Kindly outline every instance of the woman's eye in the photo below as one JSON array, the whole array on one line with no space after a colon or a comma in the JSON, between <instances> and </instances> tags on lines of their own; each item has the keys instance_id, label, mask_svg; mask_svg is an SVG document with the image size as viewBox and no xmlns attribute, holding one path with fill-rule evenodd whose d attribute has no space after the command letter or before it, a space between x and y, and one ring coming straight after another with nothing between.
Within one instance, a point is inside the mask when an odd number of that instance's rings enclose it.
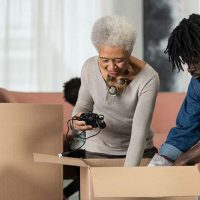
<instances>
[{"instance_id":1,"label":"woman's eye","mask_svg":"<svg viewBox=\"0 0 200 200\"><path fill-rule=\"evenodd\" d=\"M102 60L102 63L108 63L110 61L108 60Z\"/></svg>"},{"instance_id":2,"label":"woman's eye","mask_svg":"<svg viewBox=\"0 0 200 200\"><path fill-rule=\"evenodd\" d=\"M115 60L115 63L121 63L125 61L121 59L120 59L119 60Z\"/></svg>"}]
</instances>

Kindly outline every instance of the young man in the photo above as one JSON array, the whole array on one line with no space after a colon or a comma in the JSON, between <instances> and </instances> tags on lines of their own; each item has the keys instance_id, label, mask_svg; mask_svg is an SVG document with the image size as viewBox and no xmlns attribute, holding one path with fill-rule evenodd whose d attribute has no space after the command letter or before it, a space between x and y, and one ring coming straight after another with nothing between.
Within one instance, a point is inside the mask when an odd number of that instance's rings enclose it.
<instances>
[{"instance_id":1,"label":"young man","mask_svg":"<svg viewBox=\"0 0 200 200\"><path fill-rule=\"evenodd\" d=\"M65 101L69 103L73 106L75 106L76 102L78 98L78 93L81 85L81 81L80 78L76 77L74 78L72 78L68 81L64 83L63 88L64 88L63 91Z\"/></svg>"},{"instance_id":2,"label":"young man","mask_svg":"<svg viewBox=\"0 0 200 200\"><path fill-rule=\"evenodd\" d=\"M73 78L71 78L71 79L64 83L63 88L63 92L65 101L69 103L73 106L75 106L76 102L78 98L78 95L81 84L81 79L77 77ZM79 167L74 167L74 168L76 171L76 177L74 177L74 179L68 186L64 188L63 192L65 197L65 199L71 196L76 192L80 190L80 180L79 175L80 177L79 171ZM78 151L73 153L68 156L72 157L84 157L84 150L80 150ZM66 150L65 148L64 150Z\"/></svg>"},{"instance_id":3,"label":"young man","mask_svg":"<svg viewBox=\"0 0 200 200\"><path fill-rule=\"evenodd\" d=\"M176 122L176 127L171 129L165 143L161 146L160 150L161 160L165 158L173 163L175 161L174 165L185 165L194 164L200 161L200 144L196 144L200 141L200 15L196 14L191 14L188 19L184 18L176 28L174 29L169 38L167 47L165 51L169 56L169 61L171 62L173 69L183 70L183 64L187 64L188 68L188 71L192 76L188 89L186 96L179 111ZM154 165L153 163L154 158L151 162L155 167L157 165L155 161ZM163 160L163 166L164 164L166 160Z\"/></svg>"}]
</instances>

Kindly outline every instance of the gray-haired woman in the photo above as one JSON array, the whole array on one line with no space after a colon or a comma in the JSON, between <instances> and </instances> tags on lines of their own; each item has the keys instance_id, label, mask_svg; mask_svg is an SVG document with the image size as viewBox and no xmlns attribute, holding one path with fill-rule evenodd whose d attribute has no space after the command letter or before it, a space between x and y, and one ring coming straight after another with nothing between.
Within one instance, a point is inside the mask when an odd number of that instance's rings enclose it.
<instances>
[{"instance_id":1,"label":"gray-haired woman","mask_svg":"<svg viewBox=\"0 0 200 200\"><path fill-rule=\"evenodd\" d=\"M156 98L159 88L159 79L158 75L151 66L143 61L136 58L131 55L136 39L136 32L133 25L125 18L120 16L106 16L97 20L93 27L91 37L93 43L98 52L98 56L89 58L83 65L81 76L81 85L77 102L72 115L80 116L81 113L92 112L104 115L105 121L107 126L97 136L89 137L96 134L97 130L86 124L85 121L73 120L74 129L81 131L85 131L88 138L84 146L86 153L86 157L101 158L101 157L112 158L126 157L125 162L125 166L137 166L143 157L153 157L157 149L153 146L152 133L150 126Z\"/></svg>"}]
</instances>

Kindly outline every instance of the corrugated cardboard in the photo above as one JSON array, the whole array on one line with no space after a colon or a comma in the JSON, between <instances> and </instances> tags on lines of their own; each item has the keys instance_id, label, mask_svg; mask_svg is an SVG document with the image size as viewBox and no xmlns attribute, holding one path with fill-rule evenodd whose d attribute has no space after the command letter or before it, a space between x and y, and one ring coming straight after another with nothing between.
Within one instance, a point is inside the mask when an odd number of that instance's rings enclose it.
<instances>
[{"instance_id":1,"label":"corrugated cardboard","mask_svg":"<svg viewBox=\"0 0 200 200\"><path fill-rule=\"evenodd\" d=\"M191 196L200 194L200 178L198 168L192 166L190 167L135 167L131 168L113 167L112 168L102 167L101 168L95 167L91 168L91 174L94 190L94 195L97 197L151 197L184 196ZM135 187L121 187L124 185L131 185ZM110 184L115 189L114 191L110 190ZM171 184L177 182L177 185ZM157 191L159 187L159 192ZM137 181L142 180L144 181Z\"/></svg>"},{"instance_id":2,"label":"corrugated cardboard","mask_svg":"<svg viewBox=\"0 0 200 200\"><path fill-rule=\"evenodd\" d=\"M77 166L81 166L81 200L115 200L113 199L122 200L162 200L197 200L197 195L200 195L200 175L198 170L198 166L172 167L127 167L123 167L124 159L84 159L61 157L60 159L57 155L34 154L34 160L38 162L42 162ZM143 161L142 165L147 164L147 160Z\"/></svg>"},{"instance_id":3,"label":"corrugated cardboard","mask_svg":"<svg viewBox=\"0 0 200 200\"><path fill-rule=\"evenodd\" d=\"M1 152L0 165L0 200L62 200L62 166L54 165L49 166L39 163L35 163L33 160L33 152L40 152L50 154L55 154L58 152L62 151L62 122L63 118L62 115L63 109L61 105L44 105L24 104L0 103L0 148Z\"/></svg>"}]
</instances>

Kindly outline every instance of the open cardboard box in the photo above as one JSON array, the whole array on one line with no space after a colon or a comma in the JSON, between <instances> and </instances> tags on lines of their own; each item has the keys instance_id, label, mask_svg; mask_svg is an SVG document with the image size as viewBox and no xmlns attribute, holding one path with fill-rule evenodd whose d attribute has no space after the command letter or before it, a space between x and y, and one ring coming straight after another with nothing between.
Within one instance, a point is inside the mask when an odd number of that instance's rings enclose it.
<instances>
[{"instance_id":1,"label":"open cardboard box","mask_svg":"<svg viewBox=\"0 0 200 200\"><path fill-rule=\"evenodd\" d=\"M84 159L65 157L59 157L54 155L40 154L34 153L34 161L39 162L50 163L77 166L80 166L81 182L81 200L115 200L113 199L122 200L150 200L158 199L169 200L197 200L200 193L200 176L198 166L172 167L143 167L148 163L148 160L144 160L141 164L142 167L123 167L124 159Z\"/></svg>"}]
</instances>

